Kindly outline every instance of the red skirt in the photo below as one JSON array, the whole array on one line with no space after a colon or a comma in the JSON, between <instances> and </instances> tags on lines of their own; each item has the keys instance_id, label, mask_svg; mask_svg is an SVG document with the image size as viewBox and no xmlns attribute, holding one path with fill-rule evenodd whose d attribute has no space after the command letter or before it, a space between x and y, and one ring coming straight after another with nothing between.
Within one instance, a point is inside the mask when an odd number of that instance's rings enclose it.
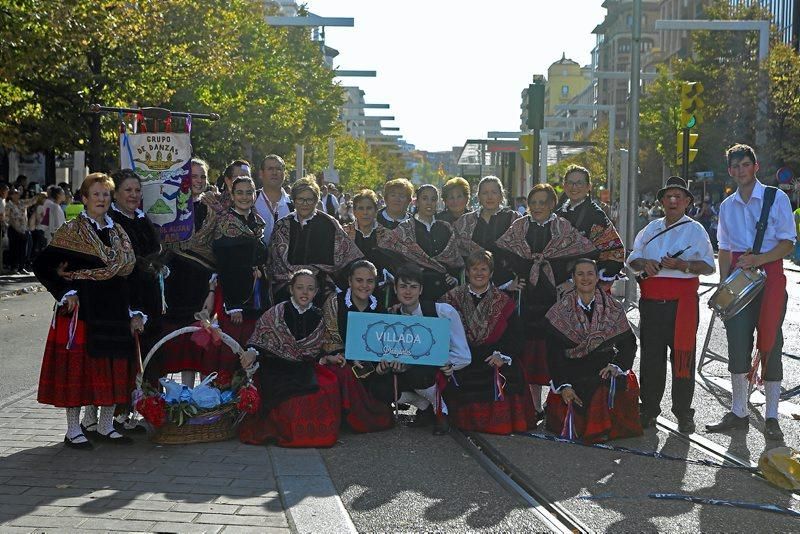
<instances>
[{"instance_id":1,"label":"red skirt","mask_svg":"<svg viewBox=\"0 0 800 534\"><path fill-rule=\"evenodd\" d=\"M544 339L539 337L535 337L531 339L525 339L519 359L526 384L541 385L547 385L550 381L549 371L547 363L547 357L546 344Z\"/></svg>"},{"instance_id":2,"label":"red skirt","mask_svg":"<svg viewBox=\"0 0 800 534\"><path fill-rule=\"evenodd\" d=\"M268 440L276 440L278 446L299 448L304 447L331 447L336 443L341 422L341 405L339 387L336 376L333 372L323 366L315 365L315 370L320 389L312 394L293 397L282 402L265 415L261 414L248 415L239 428L239 437L242 442L250 444L261 444Z\"/></svg>"},{"instance_id":3,"label":"red skirt","mask_svg":"<svg viewBox=\"0 0 800 534\"><path fill-rule=\"evenodd\" d=\"M201 362L198 370L206 375L215 371L226 370L234 372L241 367L238 356L232 352L226 344L221 342L218 346L210 342L202 351ZM254 330L257 319L253 318L252 319L244 318L240 324L236 325L232 323L229 316L223 312L218 318L220 329L225 333L235 339L244 349Z\"/></svg>"},{"instance_id":4,"label":"red skirt","mask_svg":"<svg viewBox=\"0 0 800 534\"><path fill-rule=\"evenodd\" d=\"M385 430L391 428L394 422L390 406L376 399L367 391L362 382L353 375L351 366L348 362L343 368L335 365L325 367L336 375L340 392L342 409L344 413L344 420L354 432L364 433Z\"/></svg>"},{"instance_id":5,"label":"red skirt","mask_svg":"<svg viewBox=\"0 0 800 534\"><path fill-rule=\"evenodd\" d=\"M56 315L55 328L50 328L44 352L37 397L40 403L61 407L79 407L88 405L105 406L130 402L131 393L134 387L135 366L133 353L130 358L95 357L88 354L86 347L86 333L84 321L78 320L72 350L66 348L69 337L70 316Z\"/></svg>"},{"instance_id":6,"label":"red skirt","mask_svg":"<svg viewBox=\"0 0 800 534\"><path fill-rule=\"evenodd\" d=\"M630 371L627 377L627 389L616 392L613 409L608 407L609 387L603 383L596 389L588 406L585 410L574 410L574 425L578 438L587 443L598 443L621 438L640 436L643 432L639 416L639 387L637 379L634 373ZM560 395L551 391L547 397L546 414L546 421L547 429L556 434L561 434L565 418L567 414L567 406L563 401Z\"/></svg>"},{"instance_id":7,"label":"red skirt","mask_svg":"<svg viewBox=\"0 0 800 534\"><path fill-rule=\"evenodd\" d=\"M527 391L521 393L510 395L506 394L504 400L487 402L473 402L464 404L448 402L448 408L450 415L450 421L453 425L461 430L506 435L516 432L524 432L537 426L536 412L530 396Z\"/></svg>"}]
</instances>

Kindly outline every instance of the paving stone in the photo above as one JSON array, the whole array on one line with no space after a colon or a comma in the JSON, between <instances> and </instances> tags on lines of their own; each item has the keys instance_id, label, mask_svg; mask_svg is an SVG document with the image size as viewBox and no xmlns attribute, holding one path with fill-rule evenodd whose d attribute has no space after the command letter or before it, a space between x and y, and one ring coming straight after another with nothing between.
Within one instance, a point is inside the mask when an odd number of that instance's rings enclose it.
<instances>
[{"instance_id":1,"label":"paving stone","mask_svg":"<svg viewBox=\"0 0 800 534\"><path fill-rule=\"evenodd\" d=\"M113 510L105 508L77 507L65 507L58 517L72 517L106 519L126 519L131 512L130 510L122 509L115 509Z\"/></svg>"},{"instance_id":2,"label":"paving stone","mask_svg":"<svg viewBox=\"0 0 800 534\"><path fill-rule=\"evenodd\" d=\"M183 512L209 513L222 514L235 514L241 507L237 505L214 504L200 503L178 503L173 506L172 511Z\"/></svg>"},{"instance_id":3,"label":"paving stone","mask_svg":"<svg viewBox=\"0 0 800 534\"><path fill-rule=\"evenodd\" d=\"M124 508L128 510L139 510L162 511L166 511L172 509L174 505L172 501L140 500L134 500L130 501L122 500L109 499L107 500L103 500L101 504L105 507L110 508Z\"/></svg>"},{"instance_id":4,"label":"paving stone","mask_svg":"<svg viewBox=\"0 0 800 534\"><path fill-rule=\"evenodd\" d=\"M8 481L0 486L0 494L7 495L16 495L20 494L24 492L28 489L29 485L5 485L10 483Z\"/></svg>"},{"instance_id":5,"label":"paving stone","mask_svg":"<svg viewBox=\"0 0 800 534\"><path fill-rule=\"evenodd\" d=\"M162 511L158 512L154 511L130 511L127 518L137 520L149 520L165 522L180 523L190 523L196 518L198 514L193 512L178 512L170 510L171 511Z\"/></svg>"},{"instance_id":6,"label":"paving stone","mask_svg":"<svg viewBox=\"0 0 800 534\"><path fill-rule=\"evenodd\" d=\"M55 517L25 515L9 521L9 524L13 526L26 526L35 528L48 527L54 528L61 527L76 527L85 520L85 518L73 517L65 517L61 516Z\"/></svg>"},{"instance_id":7,"label":"paving stone","mask_svg":"<svg viewBox=\"0 0 800 534\"><path fill-rule=\"evenodd\" d=\"M155 493L148 497L147 500L156 501L175 502L177 499L183 502L196 503L209 503L214 502L214 500L218 498L219 494L213 495L215 494L189 494L179 495L169 492L167 493Z\"/></svg>"},{"instance_id":8,"label":"paving stone","mask_svg":"<svg viewBox=\"0 0 800 534\"><path fill-rule=\"evenodd\" d=\"M9 524L5 523L0 523L0 531L4 534L10 534L23 533L27 534L31 532L31 530L29 527L25 527L13 526ZM0 521L2 518L0 516Z\"/></svg>"},{"instance_id":9,"label":"paving stone","mask_svg":"<svg viewBox=\"0 0 800 534\"><path fill-rule=\"evenodd\" d=\"M239 510L235 513L238 515L247 515L266 516L279 515L285 518L282 506L279 502L274 502L263 506L241 506Z\"/></svg>"},{"instance_id":10,"label":"paving stone","mask_svg":"<svg viewBox=\"0 0 800 534\"><path fill-rule=\"evenodd\" d=\"M264 491L272 491L277 489L277 486L271 476L268 480L267 478L261 480L251 479L234 479L230 485L233 488L249 488Z\"/></svg>"},{"instance_id":11,"label":"paving stone","mask_svg":"<svg viewBox=\"0 0 800 534\"><path fill-rule=\"evenodd\" d=\"M127 532L136 530L148 532L153 531L154 521L146 521L122 520L99 518L93 519L82 519L81 528L88 529L93 529L109 531L116 530Z\"/></svg>"},{"instance_id":12,"label":"paving stone","mask_svg":"<svg viewBox=\"0 0 800 534\"><path fill-rule=\"evenodd\" d=\"M279 500L279 495L277 491L266 493L260 496L252 497L220 496L213 502L224 504L231 504L246 505L261 506L269 504L273 500Z\"/></svg>"},{"instance_id":13,"label":"paving stone","mask_svg":"<svg viewBox=\"0 0 800 534\"><path fill-rule=\"evenodd\" d=\"M160 522L155 524L151 530L155 532L164 533L177 533L181 534L186 533L215 533L219 532L223 529L223 525L202 524L190 523L180 523Z\"/></svg>"},{"instance_id":14,"label":"paving stone","mask_svg":"<svg viewBox=\"0 0 800 534\"><path fill-rule=\"evenodd\" d=\"M225 487L230 485L233 479L231 478L227 478L208 476L177 476L172 479L171 483L182 484L195 484L205 486Z\"/></svg>"},{"instance_id":15,"label":"paving stone","mask_svg":"<svg viewBox=\"0 0 800 534\"><path fill-rule=\"evenodd\" d=\"M10 504L2 504L1 510L0 514L18 517L22 515L29 514L44 516L55 516L65 509L63 506L50 506L46 505L36 506L30 506Z\"/></svg>"},{"instance_id":16,"label":"paving stone","mask_svg":"<svg viewBox=\"0 0 800 534\"><path fill-rule=\"evenodd\" d=\"M223 532L223 534L287 534L291 532L289 528L271 527L263 527L244 526L232 525L226 527Z\"/></svg>"},{"instance_id":17,"label":"paving stone","mask_svg":"<svg viewBox=\"0 0 800 534\"><path fill-rule=\"evenodd\" d=\"M210 523L215 524L222 523L230 525L263 526L283 526L287 524L285 517L277 518L265 516L237 515L202 514L196 519L196 523Z\"/></svg>"}]
</instances>

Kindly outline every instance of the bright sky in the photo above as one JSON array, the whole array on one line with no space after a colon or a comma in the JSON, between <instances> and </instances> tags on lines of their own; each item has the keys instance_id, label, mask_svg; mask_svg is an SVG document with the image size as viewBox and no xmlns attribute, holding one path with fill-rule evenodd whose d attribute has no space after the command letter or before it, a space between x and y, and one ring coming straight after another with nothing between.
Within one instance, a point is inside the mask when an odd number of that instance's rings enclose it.
<instances>
[{"instance_id":1,"label":"bright sky","mask_svg":"<svg viewBox=\"0 0 800 534\"><path fill-rule=\"evenodd\" d=\"M562 52L583 66L589 64L596 37L590 32L605 16L601 0L494 0L479 2L475 0L307 0L310 12L325 17L354 17L356 26L349 28L326 28L326 44L341 52L333 64L343 70L376 70L377 78L342 78L343 85L358 85L364 90L366 102L390 104L390 110L368 109L366 115L393 115L396 122L384 122L383 126L399 126L404 139L419 149L432 151L449 150L453 146L462 146L467 138L484 138L488 131L519 131L520 93L530 83L532 74L545 74L549 65L561 58Z\"/></svg>"}]
</instances>

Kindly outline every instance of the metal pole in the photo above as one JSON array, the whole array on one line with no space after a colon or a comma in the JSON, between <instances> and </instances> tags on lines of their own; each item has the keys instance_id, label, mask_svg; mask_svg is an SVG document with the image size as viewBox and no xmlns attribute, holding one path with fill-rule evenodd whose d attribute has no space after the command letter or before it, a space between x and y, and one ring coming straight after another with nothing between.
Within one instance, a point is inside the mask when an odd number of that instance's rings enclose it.
<instances>
[{"instance_id":1,"label":"metal pole","mask_svg":"<svg viewBox=\"0 0 800 534\"><path fill-rule=\"evenodd\" d=\"M682 149L682 176L688 183L689 177L689 168L690 138L691 128L683 128Z\"/></svg>"},{"instance_id":2,"label":"metal pole","mask_svg":"<svg viewBox=\"0 0 800 534\"><path fill-rule=\"evenodd\" d=\"M533 148L532 152L531 175L531 186L539 182L538 175L539 175L540 141L540 131L533 128L532 133L533 137L532 142Z\"/></svg>"},{"instance_id":3,"label":"metal pole","mask_svg":"<svg viewBox=\"0 0 800 534\"><path fill-rule=\"evenodd\" d=\"M639 147L639 107L640 85L641 33L641 0L633 0L633 19L632 38L630 104L629 137L629 143L630 149L628 165L628 178L629 182L628 191L628 231L629 247L631 246L636 233L635 221L636 221L637 206Z\"/></svg>"},{"instance_id":4,"label":"metal pole","mask_svg":"<svg viewBox=\"0 0 800 534\"><path fill-rule=\"evenodd\" d=\"M542 130L538 132L540 137L539 149L541 153L538 183L547 183L547 168L548 160L547 162L548 150L548 133Z\"/></svg>"},{"instance_id":5,"label":"metal pole","mask_svg":"<svg viewBox=\"0 0 800 534\"><path fill-rule=\"evenodd\" d=\"M607 170L607 188L609 192L609 203L613 205L613 173L614 169L613 164L613 155L615 151L616 119L616 111L614 106L609 109L608 116L609 123L608 132L609 137L608 141Z\"/></svg>"},{"instance_id":6,"label":"metal pole","mask_svg":"<svg viewBox=\"0 0 800 534\"><path fill-rule=\"evenodd\" d=\"M328 170L333 171L335 167L334 163L335 149L335 140L332 136L328 140Z\"/></svg>"},{"instance_id":7,"label":"metal pole","mask_svg":"<svg viewBox=\"0 0 800 534\"><path fill-rule=\"evenodd\" d=\"M296 178L298 179L303 178L305 174L304 169L304 144L296 144Z\"/></svg>"}]
</instances>

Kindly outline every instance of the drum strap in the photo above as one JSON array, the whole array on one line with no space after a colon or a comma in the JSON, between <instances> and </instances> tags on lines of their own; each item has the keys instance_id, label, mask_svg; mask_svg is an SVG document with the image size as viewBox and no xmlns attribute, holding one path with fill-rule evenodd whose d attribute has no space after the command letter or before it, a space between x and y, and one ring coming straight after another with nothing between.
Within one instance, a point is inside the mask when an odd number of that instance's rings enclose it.
<instances>
[{"instance_id":1,"label":"drum strap","mask_svg":"<svg viewBox=\"0 0 800 534\"><path fill-rule=\"evenodd\" d=\"M770 186L766 186L764 195L762 201L762 207L759 220L756 227L756 233L754 243L752 249L752 254L759 254L763 241L766 230L768 225L769 213L774 202L777 190L777 188Z\"/></svg>"},{"instance_id":2,"label":"drum strap","mask_svg":"<svg viewBox=\"0 0 800 534\"><path fill-rule=\"evenodd\" d=\"M660 236L676 228L689 223L693 221L687 220L670 226L656 234L647 241L644 246L645 247L651 243L654 240Z\"/></svg>"}]
</instances>

